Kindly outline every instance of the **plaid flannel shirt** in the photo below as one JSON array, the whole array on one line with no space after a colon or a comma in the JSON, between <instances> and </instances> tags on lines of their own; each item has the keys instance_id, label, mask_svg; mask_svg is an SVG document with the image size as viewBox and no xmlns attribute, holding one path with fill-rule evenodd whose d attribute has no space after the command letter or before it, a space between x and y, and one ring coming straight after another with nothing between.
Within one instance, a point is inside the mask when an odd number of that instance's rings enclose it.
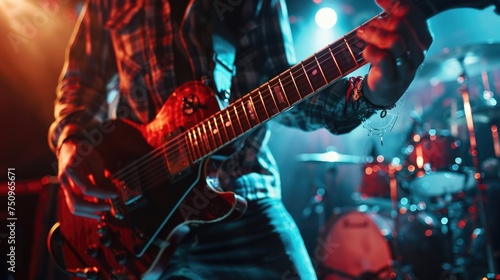
<instances>
[{"instance_id":1,"label":"plaid flannel shirt","mask_svg":"<svg viewBox=\"0 0 500 280\"><path fill-rule=\"evenodd\" d=\"M111 112L110 98L111 92L118 92L118 104L114 108L126 108L127 116L122 116L139 123L146 123L152 120L172 91L177 87L174 66L174 44L181 42L190 65L188 69L196 79L205 76L210 70L211 58L206 49L202 34L212 8L217 8L214 1L206 0L189 0L181 28L175 28L170 17L171 9L168 0L125 0L119 1L89 0L84 7L67 52L67 59L60 78L55 105L55 120L49 131L49 143L54 152L65 138L96 123L115 117ZM218 15L228 16L227 22L236 28L236 57L235 62L236 74L232 79L231 100L235 100L289 67L295 62L295 58L285 0L244 0L234 10L218 11ZM241 150L230 157L220 170L226 175L222 187L232 190L250 200L268 197L281 198L280 179L276 163L267 145L269 133L268 126L263 126L245 137ZM361 99L356 110L346 104L345 97L348 85L345 79L341 79L276 118L282 124L309 131L324 128L335 134L347 133L360 124L362 119L371 113L368 104Z\"/></svg>"}]
</instances>

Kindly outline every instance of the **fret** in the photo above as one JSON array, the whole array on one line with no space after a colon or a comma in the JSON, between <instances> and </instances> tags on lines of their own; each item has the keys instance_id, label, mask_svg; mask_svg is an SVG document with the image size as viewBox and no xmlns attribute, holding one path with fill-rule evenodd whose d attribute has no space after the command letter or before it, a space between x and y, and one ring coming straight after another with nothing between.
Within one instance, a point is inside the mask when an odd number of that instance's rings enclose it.
<instances>
[{"instance_id":1,"label":"fret","mask_svg":"<svg viewBox=\"0 0 500 280\"><path fill-rule=\"evenodd\" d=\"M226 128L228 125L231 126L231 130L233 131L234 135L235 136L231 138L235 138L236 137L240 134L236 132L236 128L235 128L234 124L230 115L230 110L228 109L226 110L227 114L228 120L229 121L225 122ZM232 108L236 110L235 107L236 106L231 106ZM241 129L241 125L240 123L240 127ZM239 123L239 118L238 121Z\"/></svg>"},{"instance_id":2,"label":"fret","mask_svg":"<svg viewBox=\"0 0 500 280\"><path fill-rule=\"evenodd\" d=\"M298 95L300 99L302 99L299 89L297 86L297 85L294 78L293 78L292 74L291 69L287 72L290 74L290 79L291 79L296 90L297 94Z\"/></svg>"},{"instance_id":3,"label":"fret","mask_svg":"<svg viewBox=\"0 0 500 280\"><path fill-rule=\"evenodd\" d=\"M356 69L357 65L358 65L350 50L347 46L345 40L343 40L338 42L338 44L333 50L339 66L342 70L341 72L345 74L346 73L350 72L355 69Z\"/></svg>"},{"instance_id":4,"label":"fret","mask_svg":"<svg viewBox=\"0 0 500 280\"><path fill-rule=\"evenodd\" d=\"M251 94L249 94L246 103L246 108L251 121L251 125L252 127L257 125L261 123L261 121L258 117L257 111L256 111L254 102ZM265 120L265 118L262 119Z\"/></svg>"},{"instance_id":5,"label":"fret","mask_svg":"<svg viewBox=\"0 0 500 280\"><path fill-rule=\"evenodd\" d=\"M277 79L279 85L277 85L273 86L274 90L274 92L279 92L279 95L281 95L285 96L287 107L291 107L289 106L293 104L293 102L290 102L289 98L288 100L288 95L284 88L283 89L283 84L281 84L281 79L280 81L279 75ZM268 83L273 83L273 85L276 81L276 77L275 79L273 79Z\"/></svg>"},{"instance_id":6,"label":"fret","mask_svg":"<svg viewBox=\"0 0 500 280\"><path fill-rule=\"evenodd\" d=\"M204 138L206 139L206 144L207 142L208 146L209 151L207 152L211 152L214 151L217 147L216 143L211 131L208 129L207 131L206 124L207 123L203 123L202 125L204 134ZM214 140L214 142L210 141L213 140Z\"/></svg>"},{"instance_id":7,"label":"fret","mask_svg":"<svg viewBox=\"0 0 500 280\"><path fill-rule=\"evenodd\" d=\"M247 111L245 107L245 103L242 98L240 102L241 108L242 106L243 113L245 116L246 121L247 122L243 121L242 126L243 132L245 132L249 130L252 126L252 125L249 118Z\"/></svg>"},{"instance_id":8,"label":"fret","mask_svg":"<svg viewBox=\"0 0 500 280\"><path fill-rule=\"evenodd\" d=\"M213 128L210 122L210 121L214 119L208 119L207 122L210 133L214 142L214 146L215 148L214 150L221 146L223 143L220 137L220 134L217 128L216 127L216 123ZM219 143L217 143L217 139L219 139ZM216 137L217 136L219 137Z\"/></svg>"},{"instance_id":9,"label":"fret","mask_svg":"<svg viewBox=\"0 0 500 280\"><path fill-rule=\"evenodd\" d=\"M285 85L289 86L290 84L290 82L284 84L283 86L283 81L286 81L281 79L281 75L279 76L278 77L278 81L280 85L281 89L285 95L286 101L288 104L288 106L290 106L301 100L302 98L299 93L293 90L288 90L288 87L285 87ZM285 75L285 77L290 77L287 75Z\"/></svg>"},{"instance_id":10,"label":"fret","mask_svg":"<svg viewBox=\"0 0 500 280\"><path fill-rule=\"evenodd\" d=\"M200 152L202 152L201 157L205 156L207 153L207 147L203 138L203 134L200 129L200 126L198 126L196 138L198 139L198 147L200 147Z\"/></svg>"},{"instance_id":11,"label":"fret","mask_svg":"<svg viewBox=\"0 0 500 280\"><path fill-rule=\"evenodd\" d=\"M302 99L298 90L295 86L293 79L291 79L291 76L287 72L282 73L278 79L279 82L281 87L287 98L287 100L290 105L296 103Z\"/></svg>"},{"instance_id":12,"label":"fret","mask_svg":"<svg viewBox=\"0 0 500 280\"><path fill-rule=\"evenodd\" d=\"M304 66L303 60L300 64L304 73L304 75L306 78L310 87L313 90L310 92L314 92L315 89L314 88L310 80L306 70Z\"/></svg>"},{"instance_id":13,"label":"fret","mask_svg":"<svg viewBox=\"0 0 500 280\"><path fill-rule=\"evenodd\" d=\"M217 116L213 116L215 117L213 118L215 127L214 129L218 131L215 133L219 136L220 144L220 146L225 145L223 144L227 142L227 139L225 142L223 138L222 140L222 132L218 124L217 123ZM210 123L209 124L210 126Z\"/></svg>"},{"instance_id":14,"label":"fret","mask_svg":"<svg viewBox=\"0 0 500 280\"><path fill-rule=\"evenodd\" d=\"M221 123L221 125L224 129L226 136L227 136L226 141L227 142L228 142L236 136L233 129L230 129L228 132L228 127L232 127L231 123L229 119L226 121L224 119L222 111L219 115ZM233 136L230 136L229 132L232 131L233 131ZM227 109L226 111L228 118L229 116Z\"/></svg>"},{"instance_id":15,"label":"fret","mask_svg":"<svg viewBox=\"0 0 500 280\"><path fill-rule=\"evenodd\" d=\"M260 97L260 93L258 90L254 90L256 91L251 92L251 96L255 96L255 99L253 99L254 108L260 122L262 122L269 119L269 115L267 111L266 104L265 106L264 102L261 95Z\"/></svg>"},{"instance_id":16,"label":"fret","mask_svg":"<svg viewBox=\"0 0 500 280\"><path fill-rule=\"evenodd\" d=\"M189 134L190 142L192 143L193 149L195 152L195 159L200 159L203 154L200 149L199 144L197 140L195 132L192 130L187 134Z\"/></svg>"},{"instance_id":17,"label":"fret","mask_svg":"<svg viewBox=\"0 0 500 280\"><path fill-rule=\"evenodd\" d=\"M233 107L233 113L234 113L237 120L237 122L239 125L238 127L234 127L236 132L236 136L243 134L244 130L241 120L237 111L237 108L236 103ZM237 130L238 129L240 130Z\"/></svg>"},{"instance_id":18,"label":"fret","mask_svg":"<svg viewBox=\"0 0 500 280\"><path fill-rule=\"evenodd\" d=\"M342 70L341 69L335 56L330 47L330 46L328 47L329 53L330 53L333 60L337 68L340 75L339 76L339 77L344 75Z\"/></svg>"},{"instance_id":19,"label":"fret","mask_svg":"<svg viewBox=\"0 0 500 280\"><path fill-rule=\"evenodd\" d=\"M268 119L272 116L269 115L269 112L268 112L266 103L265 103L261 93L260 90L257 90L257 94L258 94L263 107L267 116L267 120Z\"/></svg>"},{"instance_id":20,"label":"fret","mask_svg":"<svg viewBox=\"0 0 500 280\"><path fill-rule=\"evenodd\" d=\"M307 79L307 75L306 74L302 69L300 65L296 65L291 68L290 71L291 78L294 80L299 92L300 96L303 98L313 92L314 90L311 86Z\"/></svg>"},{"instance_id":21,"label":"fret","mask_svg":"<svg viewBox=\"0 0 500 280\"><path fill-rule=\"evenodd\" d=\"M325 48L325 49L319 52L317 56L317 60L319 64L323 74L328 83L342 76L336 64L336 62L331 56L329 48Z\"/></svg>"},{"instance_id":22,"label":"fret","mask_svg":"<svg viewBox=\"0 0 500 280\"><path fill-rule=\"evenodd\" d=\"M307 75L308 79L315 91L327 84L327 82L321 74L321 72L318 68L319 64L317 64L315 60L313 61L312 59L308 59L308 60L307 64L302 63L302 66Z\"/></svg>"},{"instance_id":23,"label":"fret","mask_svg":"<svg viewBox=\"0 0 500 280\"><path fill-rule=\"evenodd\" d=\"M203 139L203 134L201 130L200 126L197 127L198 137L198 144L200 148L200 152L201 150L202 152L201 158L202 157L208 154L208 149L206 147L206 143L204 137Z\"/></svg>"},{"instance_id":24,"label":"fret","mask_svg":"<svg viewBox=\"0 0 500 280\"><path fill-rule=\"evenodd\" d=\"M317 66L318 64L318 69L319 69L324 80L327 85L329 81L327 79L324 73L322 68L321 67L321 66L318 61L316 54L314 56Z\"/></svg>"},{"instance_id":25,"label":"fret","mask_svg":"<svg viewBox=\"0 0 500 280\"><path fill-rule=\"evenodd\" d=\"M273 94L269 90L267 83L266 84L262 86L258 89L259 93L259 94L265 105L269 116L273 116L279 113L280 111L278 104Z\"/></svg>"},{"instance_id":26,"label":"fret","mask_svg":"<svg viewBox=\"0 0 500 280\"><path fill-rule=\"evenodd\" d=\"M209 137L208 136L207 129L206 131L205 123L203 123L201 124L202 134L203 132L202 136L207 148L207 155L211 150L212 152L212 149Z\"/></svg>"},{"instance_id":27,"label":"fret","mask_svg":"<svg viewBox=\"0 0 500 280\"><path fill-rule=\"evenodd\" d=\"M286 97L282 91L280 86L276 84L275 83L272 87L271 85L271 81L270 80L267 84L268 89L270 93L274 98L276 100L279 107L277 108L281 111L289 107L289 104L287 100L286 101Z\"/></svg>"},{"instance_id":28,"label":"fret","mask_svg":"<svg viewBox=\"0 0 500 280\"><path fill-rule=\"evenodd\" d=\"M188 134L184 134L184 138L185 146L186 146L188 151L189 159L190 162L194 162L196 158L192 144L190 140L190 132L186 133Z\"/></svg>"},{"instance_id":29,"label":"fret","mask_svg":"<svg viewBox=\"0 0 500 280\"><path fill-rule=\"evenodd\" d=\"M356 64L357 67L358 65L358 63L356 58L353 53L349 43L348 42L346 38L346 36L344 36L343 39L352 57Z\"/></svg>"},{"instance_id":30,"label":"fret","mask_svg":"<svg viewBox=\"0 0 500 280\"><path fill-rule=\"evenodd\" d=\"M352 53L358 65L364 62L364 59L362 55L363 51L366 47L366 43L358 38L355 33L351 33L353 34L346 35L347 41L350 42L349 45Z\"/></svg>"}]
</instances>

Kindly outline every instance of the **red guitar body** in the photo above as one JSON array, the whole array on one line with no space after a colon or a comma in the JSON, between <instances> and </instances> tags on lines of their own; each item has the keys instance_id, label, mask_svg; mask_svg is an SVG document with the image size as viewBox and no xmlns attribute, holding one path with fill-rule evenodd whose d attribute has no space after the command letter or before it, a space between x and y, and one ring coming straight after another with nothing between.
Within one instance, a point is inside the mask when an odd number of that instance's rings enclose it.
<instances>
[{"instance_id":1,"label":"red guitar body","mask_svg":"<svg viewBox=\"0 0 500 280\"><path fill-rule=\"evenodd\" d=\"M160 275L173 251L177 240L185 233L190 224L215 222L237 218L245 211L246 203L242 198L231 192L219 192L214 185L207 185L208 165L208 156L244 134L334 82L366 64L362 54L365 46L354 30L235 101L222 111L212 90L200 82L189 82L173 92L153 121L146 125L139 125L122 120L116 120L97 128L104 136L95 147L104 159L110 180L114 183L120 196L114 200L111 214L105 215L101 223L73 216L61 202L60 224L54 226L51 236L58 236L62 239L66 269L81 277L106 279L155 279ZM481 9L494 5L500 9L500 0L400 0L418 5L427 19L447 9L467 7ZM53 247L54 241L49 238L49 247ZM386 17L387 13L383 12L376 17Z\"/></svg>"},{"instance_id":2,"label":"red guitar body","mask_svg":"<svg viewBox=\"0 0 500 280\"><path fill-rule=\"evenodd\" d=\"M182 235L188 232L189 225L235 219L245 213L246 201L234 193L217 191L215 186L208 185L205 179L209 172L207 158L191 163L189 150L176 149L175 154L164 157L151 157L159 152L172 153L168 148L157 150L163 144L176 137L177 132L192 127L220 109L213 92L209 88L198 82L189 82L176 90L167 101L154 120L146 125L139 125L121 120L115 120L107 124L103 139L96 147L103 158L109 174L123 174L120 179L110 176L120 194L118 199L114 200L111 213L107 213L101 222L72 215L68 209L61 194L59 217L59 233L63 241L63 252L66 268L79 271L85 277L101 279L156 279L162 272ZM172 159L170 163L164 159Z\"/></svg>"}]
</instances>

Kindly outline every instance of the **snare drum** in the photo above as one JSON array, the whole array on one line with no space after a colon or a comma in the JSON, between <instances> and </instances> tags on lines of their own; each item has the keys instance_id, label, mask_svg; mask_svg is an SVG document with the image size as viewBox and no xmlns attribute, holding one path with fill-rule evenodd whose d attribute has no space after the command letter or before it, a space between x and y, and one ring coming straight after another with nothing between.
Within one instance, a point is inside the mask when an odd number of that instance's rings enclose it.
<instances>
[{"instance_id":1,"label":"snare drum","mask_svg":"<svg viewBox=\"0 0 500 280\"><path fill-rule=\"evenodd\" d=\"M475 182L472 173L467 171L462 165L462 161L461 142L446 131L431 130L423 136L415 135L411 144L406 147L406 152L408 156L406 162L406 169L409 173L408 180L408 187L411 194L416 196L420 199L443 196L449 194L455 194L473 188Z\"/></svg>"},{"instance_id":2,"label":"snare drum","mask_svg":"<svg viewBox=\"0 0 500 280\"><path fill-rule=\"evenodd\" d=\"M318 239L318 243L313 257L320 261L320 268L318 272L320 279L331 280L364 279L390 279L391 265L395 253L391 242L391 238L394 228L394 223L389 217L370 211L364 212L352 210L333 217L329 222L324 233ZM402 264L407 267L408 275L413 275L419 279L437 279L442 271L441 265L444 261L444 236L438 228L437 220L424 212L415 212L400 216L400 242L399 246L402 258Z\"/></svg>"}]
</instances>

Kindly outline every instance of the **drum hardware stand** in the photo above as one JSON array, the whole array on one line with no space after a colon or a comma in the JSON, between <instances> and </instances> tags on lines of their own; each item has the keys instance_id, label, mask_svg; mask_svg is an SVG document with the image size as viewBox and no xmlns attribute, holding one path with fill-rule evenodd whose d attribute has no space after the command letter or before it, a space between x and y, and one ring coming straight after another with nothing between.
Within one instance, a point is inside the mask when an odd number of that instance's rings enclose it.
<instances>
[{"instance_id":1,"label":"drum hardware stand","mask_svg":"<svg viewBox=\"0 0 500 280\"><path fill-rule=\"evenodd\" d=\"M457 216L455 212L456 210L452 208L453 204L451 197L451 193L448 192L443 195L445 204L444 218L446 218L448 222L447 222L445 227L446 231L446 242L444 250L446 261L442 264L443 272L440 278L441 279L451 280L466 279L464 265L457 265L457 251L455 246L456 238L456 232L452 225L456 223ZM467 180L467 176L465 180Z\"/></svg>"},{"instance_id":2,"label":"drum hardware stand","mask_svg":"<svg viewBox=\"0 0 500 280\"><path fill-rule=\"evenodd\" d=\"M494 106L496 105L496 101L493 97L493 93L491 89L488 74L485 70L481 74L481 78L484 90L483 93L483 98L487 103L488 106ZM499 119L496 117L490 119L488 124L492 135L494 150L495 157L500 158L500 146L498 128L496 124L497 124ZM495 100L495 103L491 102Z\"/></svg>"},{"instance_id":3,"label":"drum hardware stand","mask_svg":"<svg viewBox=\"0 0 500 280\"><path fill-rule=\"evenodd\" d=\"M464 63L464 56L458 60L462 68L462 73L458 79L460 86L459 91L463 100L464 112L469 136L470 148L469 152L472 157L472 160L475 171L474 177L478 188L478 193L479 199L477 199L478 203L478 211L480 222L485 231L486 243L486 254L489 273L496 275L496 269L490 234L486 220L486 213L484 204L485 190L482 184L481 179L480 167L476 148L477 146L472 113L469 97L468 83L466 71Z\"/></svg>"},{"instance_id":4,"label":"drum hardware stand","mask_svg":"<svg viewBox=\"0 0 500 280\"><path fill-rule=\"evenodd\" d=\"M321 230L324 225L325 225L326 221L324 197L326 193L327 188L325 184L318 179L316 179L314 184L315 188L315 192L302 212L302 218L306 219L310 217L313 212L318 216L318 230L322 231Z\"/></svg>"},{"instance_id":5,"label":"drum hardware stand","mask_svg":"<svg viewBox=\"0 0 500 280\"><path fill-rule=\"evenodd\" d=\"M391 217L394 222L394 229L391 233L391 239L393 251L392 258L392 262L391 266L396 277L392 277L392 274L390 279L401 280L405 279L401 263L402 257L401 252L399 246L399 233L400 229L399 212L399 206L397 184L397 180L395 175L396 167L391 162L389 165L389 173L390 193L392 205L391 213Z\"/></svg>"}]
</instances>

